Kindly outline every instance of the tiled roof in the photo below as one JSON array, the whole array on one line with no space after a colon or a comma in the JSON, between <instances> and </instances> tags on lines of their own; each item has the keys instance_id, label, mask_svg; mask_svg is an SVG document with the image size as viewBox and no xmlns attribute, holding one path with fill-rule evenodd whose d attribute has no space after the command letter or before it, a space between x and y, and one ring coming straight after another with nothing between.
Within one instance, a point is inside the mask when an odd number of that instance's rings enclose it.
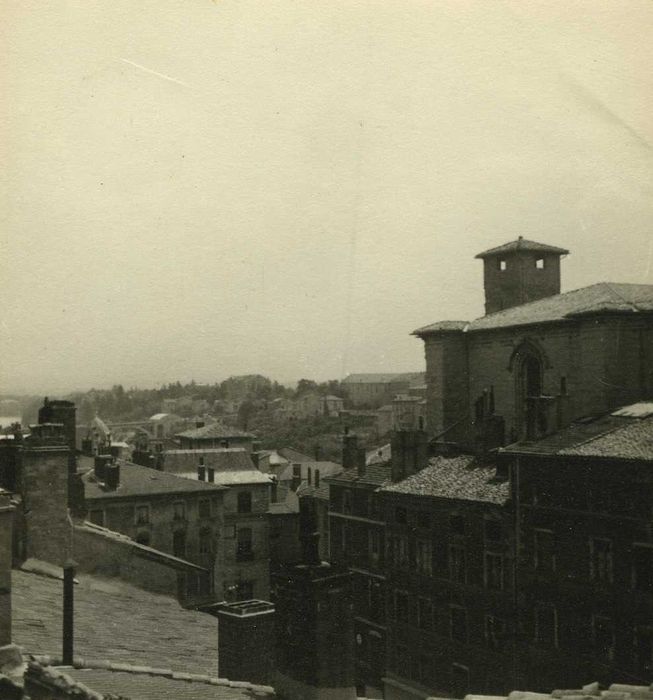
<instances>
[{"instance_id":1,"label":"tiled roof","mask_svg":"<svg viewBox=\"0 0 653 700\"><path fill-rule=\"evenodd\" d=\"M611 684L607 690L601 690L598 683L594 682L577 689L563 689L555 690L550 693L545 693L525 691L513 691L507 696L491 696L472 694L465 696L465 700L561 700L565 699L574 700L650 700L653 693L653 685ZM430 697L426 700L435 700Z\"/></svg>"},{"instance_id":2,"label":"tiled roof","mask_svg":"<svg viewBox=\"0 0 653 700\"><path fill-rule=\"evenodd\" d=\"M300 463L313 461L313 458L304 454L299 452L291 447L285 447L277 450L277 453L286 459L291 462Z\"/></svg>"},{"instance_id":3,"label":"tiled roof","mask_svg":"<svg viewBox=\"0 0 653 700\"><path fill-rule=\"evenodd\" d=\"M353 485L358 484L366 486L380 487L391 482L391 466L390 462L385 462L365 466L365 475L359 476L357 469L350 469L334 476L328 477L325 479L328 483Z\"/></svg>"},{"instance_id":4,"label":"tiled roof","mask_svg":"<svg viewBox=\"0 0 653 700\"><path fill-rule=\"evenodd\" d=\"M79 584L75 586L75 653L82 657L161 668L200 674L217 674L217 620L206 614L183 609L174 598L150 593L115 579L109 581L93 576L77 574ZM12 569L12 640L31 654L59 655L61 650L62 589L60 580Z\"/></svg>"},{"instance_id":5,"label":"tiled roof","mask_svg":"<svg viewBox=\"0 0 653 700\"><path fill-rule=\"evenodd\" d=\"M547 253L553 253L561 255L567 255L569 251L565 249L525 239L520 236L518 239L487 250L476 255L475 258L481 258L489 257L506 253L511 253L520 250Z\"/></svg>"},{"instance_id":6,"label":"tiled roof","mask_svg":"<svg viewBox=\"0 0 653 700\"><path fill-rule=\"evenodd\" d=\"M121 462L120 467L120 483L117 489L109 490L96 481L93 471L86 473L82 478L85 489L85 496L87 500L125 498L129 497L161 495L165 494L206 492L223 490L222 486L197 480L192 481L171 473L164 472L127 462Z\"/></svg>"},{"instance_id":7,"label":"tiled roof","mask_svg":"<svg viewBox=\"0 0 653 700\"><path fill-rule=\"evenodd\" d=\"M98 661L87 661L80 659L75 662L73 667L59 667L47 666L37 669L32 661L27 674L40 674L47 673L49 677L66 682L68 687L82 686L104 695L110 694L131 700L250 700L254 698L266 698L274 696L274 690L268 686L253 685L245 681L232 681L214 676L188 673L173 673L170 669L134 666Z\"/></svg>"},{"instance_id":8,"label":"tiled roof","mask_svg":"<svg viewBox=\"0 0 653 700\"><path fill-rule=\"evenodd\" d=\"M243 438L254 438L252 434L219 422L217 422L202 427L189 430L176 434L175 437L182 437L192 439L225 439L242 437Z\"/></svg>"},{"instance_id":9,"label":"tiled roof","mask_svg":"<svg viewBox=\"0 0 653 700\"><path fill-rule=\"evenodd\" d=\"M303 482L297 490L297 495L301 498L307 497L310 498L317 498L318 500L329 501L329 488L328 483L321 482L319 487L316 487Z\"/></svg>"},{"instance_id":10,"label":"tiled roof","mask_svg":"<svg viewBox=\"0 0 653 700\"><path fill-rule=\"evenodd\" d=\"M470 332L524 325L558 322L588 315L604 313L624 313L629 314L653 312L653 285L608 283L603 282L586 287L541 299L493 313L472 321L464 330ZM440 323L420 328L412 334L422 336L432 332L438 332Z\"/></svg>"},{"instance_id":11,"label":"tiled roof","mask_svg":"<svg viewBox=\"0 0 653 700\"><path fill-rule=\"evenodd\" d=\"M496 478L495 467L478 463L475 457L467 455L449 458L439 456L431 459L429 466L399 482L384 486L381 491L411 495L427 496L457 500L483 502L504 505L509 500L509 485L507 481Z\"/></svg>"},{"instance_id":12,"label":"tiled roof","mask_svg":"<svg viewBox=\"0 0 653 700\"><path fill-rule=\"evenodd\" d=\"M516 443L505 448L501 452L508 453L551 454L616 459L653 461L653 416L642 418L633 418L620 415L610 414L596 417L581 419L556 433L536 441Z\"/></svg>"}]
</instances>

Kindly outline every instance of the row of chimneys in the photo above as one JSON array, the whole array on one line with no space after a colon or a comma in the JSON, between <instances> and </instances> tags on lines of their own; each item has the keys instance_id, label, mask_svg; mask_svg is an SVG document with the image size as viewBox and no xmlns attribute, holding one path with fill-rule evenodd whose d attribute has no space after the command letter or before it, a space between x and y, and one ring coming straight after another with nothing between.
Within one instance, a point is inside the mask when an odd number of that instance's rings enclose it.
<instances>
[{"instance_id":1,"label":"row of chimneys","mask_svg":"<svg viewBox=\"0 0 653 700\"><path fill-rule=\"evenodd\" d=\"M428 466L429 456L429 442L427 433L423 430L403 429L394 432L391 439L391 481L396 482L402 480ZM345 470L356 468L359 477L365 476L366 470L366 456L364 447L358 446L358 436L350 433L346 426L343 441L342 465Z\"/></svg>"},{"instance_id":2,"label":"row of chimneys","mask_svg":"<svg viewBox=\"0 0 653 700\"><path fill-rule=\"evenodd\" d=\"M115 461L114 455L96 455L94 463L94 474L97 481L103 483L108 490L115 490L119 487L120 481L120 464Z\"/></svg>"},{"instance_id":3,"label":"row of chimneys","mask_svg":"<svg viewBox=\"0 0 653 700\"><path fill-rule=\"evenodd\" d=\"M293 473L291 481L291 489L296 492L302 482L301 469L301 463L293 463ZM307 481L308 485L314 485L317 489L320 484L320 470L316 469L312 471L311 467L307 467Z\"/></svg>"}]
</instances>

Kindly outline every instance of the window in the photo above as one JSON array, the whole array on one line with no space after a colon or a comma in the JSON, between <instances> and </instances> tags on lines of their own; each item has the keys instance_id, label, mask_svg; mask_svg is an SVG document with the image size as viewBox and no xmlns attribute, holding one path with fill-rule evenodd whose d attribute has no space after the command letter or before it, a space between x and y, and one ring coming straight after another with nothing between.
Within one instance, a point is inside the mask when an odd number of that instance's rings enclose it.
<instances>
[{"instance_id":1,"label":"window","mask_svg":"<svg viewBox=\"0 0 653 700\"><path fill-rule=\"evenodd\" d=\"M464 607L455 605L451 605L449 609L450 611L450 639L461 642L467 642L467 613Z\"/></svg>"},{"instance_id":2,"label":"window","mask_svg":"<svg viewBox=\"0 0 653 700\"><path fill-rule=\"evenodd\" d=\"M204 528L199 532L199 554L211 554L213 547L213 540L211 530Z\"/></svg>"},{"instance_id":3,"label":"window","mask_svg":"<svg viewBox=\"0 0 653 700\"><path fill-rule=\"evenodd\" d=\"M637 544L633 548L633 587L637 590L649 593L653 592L653 545Z\"/></svg>"},{"instance_id":4,"label":"window","mask_svg":"<svg viewBox=\"0 0 653 700\"><path fill-rule=\"evenodd\" d=\"M205 519L211 517L211 504L210 500L206 499L200 499L198 509L199 513L199 517Z\"/></svg>"},{"instance_id":5,"label":"window","mask_svg":"<svg viewBox=\"0 0 653 700\"><path fill-rule=\"evenodd\" d=\"M465 547L458 545L450 545L448 550L449 558L448 562L449 566L449 576L451 580L462 583L466 583L466 556Z\"/></svg>"},{"instance_id":6,"label":"window","mask_svg":"<svg viewBox=\"0 0 653 700\"><path fill-rule=\"evenodd\" d=\"M252 497L250 492L239 492L237 499L237 505L238 513L252 513Z\"/></svg>"},{"instance_id":7,"label":"window","mask_svg":"<svg viewBox=\"0 0 653 700\"><path fill-rule=\"evenodd\" d=\"M498 269L501 271L506 271L507 267L507 261L503 259L499 259L498 262Z\"/></svg>"},{"instance_id":8,"label":"window","mask_svg":"<svg viewBox=\"0 0 653 700\"><path fill-rule=\"evenodd\" d=\"M432 565L431 546L430 542L423 540L416 540L416 566L419 573L427 575L430 575L432 570Z\"/></svg>"},{"instance_id":9,"label":"window","mask_svg":"<svg viewBox=\"0 0 653 700\"><path fill-rule=\"evenodd\" d=\"M429 599L420 597L418 600L418 626L424 630L430 630L433 626L433 608L432 601Z\"/></svg>"},{"instance_id":10,"label":"window","mask_svg":"<svg viewBox=\"0 0 653 700\"><path fill-rule=\"evenodd\" d=\"M395 619L402 622L409 622L409 599L408 592L396 590L394 595L395 601Z\"/></svg>"},{"instance_id":11,"label":"window","mask_svg":"<svg viewBox=\"0 0 653 700\"><path fill-rule=\"evenodd\" d=\"M242 561L253 559L252 540L252 530L249 528L240 528L237 532L237 560Z\"/></svg>"},{"instance_id":12,"label":"window","mask_svg":"<svg viewBox=\"0 0 653 700\"><path fill-rule=\"evenodd\" d=\"M451 669L451 680L452 696L462 698L469 694L470 689L469 670L467 667L460 664L454 663Z\"/></svg>"},{"instance_id":13,"label":"window","mask_svg":"<svg viewBox=\"0 0 653 700\"><path fill-rule=\"evenodd\" d=\"M449 523L450 525L450 530L452 534L461 536L465 535L466 527L465 518L461 515L455 514L450 517Z\"/></svg>"},{"instance_id":14,"label":"window","mask_svg":"<svg viewBox=\"0 0 653 700\"><path fill-rule=\"evenodd\" d=\"M177 531L173 533L173 552L174 556L181 558L185 558L186 554L186 533L183 531Z\"/></svg>"},{"instance_id":15,"label":"window","mask_svg":"<svg viewBox=\"0 0 653 700\"><path fill-rule=\"evenodd\" d=\"M635 631L634 642L635 661L637 670L649 673L653 667L653 627L637 627Z\"/></svg>"},{"instance_id":16,"label":"window","mask_svg":"<svg viewBox=\"0 0 653 700\"><path fill-rule=\"evenodd\" d=\"M105 519L104 510L100 509L93 509L95 510L90 510L89 517L90 522L96 525L103 527L105 523Z\"/></svg>"},{"instance_id":17,"label":"window","mask_svg":"<svg viewBox=\"0 0 653 700\"><path fill-rule=\"evenodd\" d=\"M557 647L557 612L555 607L550 604L538 604L535 609L535 637L537 642L544 646L553 647Z\"/></svg>"},{"instance_id":18,"label":"window","mask_svg":"<svg viewBox=\"0 0 653 700\"><path fill-rule=\"evenodd\" d=\"M184 502L175 502L173 505L173 520L186 520L186 511Z\"/></svg>"},{"instance_id":19,"label":"window","mask_svg":"<svg viewBox=\"0 0 653 700\"><path fill-rule=\"evenodd\" d=\"M598 615L594 615L592 619L592 627L594 648L595 654L601 658L610 660L614 659L615 643L614 627L611 619L605 616Z\"/></svg>"},{"instance_id":20,"label":"window","mask_svg":"<svg viewBox=\"0 0 653 700\"><path fill-rule=\"evenodd\" d=\"M407 512L405 508L401 507L395 507L395 522L398 524L403 524L403 525L407 524Z\"/></svg>"},{"instance_id":21,"label":"window","mask_svg":"<svg viewBox=\"0 0 653 700\"><path fill-rule=\"evenodd\" d=\"M503 644L505 636L505 622L504 620L493 615L485 615L485 638L488 647L492 649L499 649Z\"/></svg>"},{"instance_id":22,"label":"window","mask_svg":"<svg viewBox=\"0 0 653 700\"><path fill-rule=\"evenodd\" d=\"M501 590L503 587L503 555L490 552L485 552L484 561L484 579L486 588L490 589Z\"/></svg>"},{"instance_id":23,"label":"window","mask_svg":"<svg viewBox=\"0 0 653 700\"><path fill-rule=\"evenodd\" d=\"M613 579L612 548L612 544L611 540L602 538L590 538L590 577L592 580L599 581L606 583L611 583Z\"/></svg>"},{"instance_id":24,"label":"window","mask_svg":"<svg viewBox=\"0 0 653 700\"><path fill-rule=\"evenodd\" d=\"M369 529L368 532L368 551L369 559L374 563L378 563L380 551L380 535L377 529Z\"/></svg>"},{"instance_id":25,"label":"window","mask_svg":"<svg viewBox=\"0 0 653 700\"><path fill-rule=\"evenodd\" d=\"M534 530L534 565L537 570L541 572L551 572L555 570L555 559L554 534L551 530L539 529Z\"/></svg>"},{"instance_id":26,"label":"window","mask_svg":"<svg viewBox=\"0 0 653 700\"><path fill-rule=\"evenodd\" d=\"M535 260L535 265L536 269L544 269L545 265L545 261L544 258L539 258Z\"/></svg>"},{"instance_id":27,"label":"window","mask_svg":"<svg viewBox=\"0 0 653 700\"><path fill-rule=\"evenodd\" d=\"M204 456L200 456L199 459L199 466L204 466L205 464L205 460Z\"/></svg>"},{"instance_id":28,"label":"window","mask_svg":"<svg viewBox=\"0 0 653 700\"><path fill-rule=\"evenodd\" d=\"M342 496L342 501L343 513L347 514L351 514L352 510L351 501L351 494L348 490L344 490Z\"/></svg>"},{"instance_id":29,"label":"window","mask_svg":"<svg viewBox=\"0 0 653 700\"><path fill-rule=\"evenodd\" d=\"M139 525L145 524L149 524L150 520L150 514L148 505L143 505L141 506L137 506L135 511L136 519L136 524Z\"/></svg>"},{"instance_id":30,"label":"window","mask_svg":"<svg viewBox=\"0 0 653 700\"><path fill-rule=\"evenodd\" d=\"M487 519L489 520L485 520L484 526L485 532L485 540L491 542L497 542L501 541L502 537L502 525L500 521L496 520L491 520Z\"/></svg>"},{"instance_id":31,"label":"window","mask_svg":"<svg viewBox=\"0 0 653 700\"><path fill-rule=\"evenodd\" d=\"M146 546L150 546L150 533L146 531L142 532L138 532L136 538L136 542L142 545Z\"/></svg>"}]
</instances>

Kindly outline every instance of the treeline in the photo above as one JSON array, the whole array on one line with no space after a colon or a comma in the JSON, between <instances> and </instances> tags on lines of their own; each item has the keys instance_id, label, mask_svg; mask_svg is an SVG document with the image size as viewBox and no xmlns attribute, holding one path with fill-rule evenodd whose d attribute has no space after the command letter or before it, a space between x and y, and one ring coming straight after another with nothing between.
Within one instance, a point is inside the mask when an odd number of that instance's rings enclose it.
<instances>
[{"instance_id":1,"label":"treeline","mask_svg":"<svg viewBox=\"0 0 653 700\"><path fill-rule=\"evenodd\" d=\"M96 414L109 421L138 421L162 411L164 399L183 399L172 411L184 417L206 412L213 412L216 401L224 401L266 403L278 398L296 398L306 393L315 392L321 395L331 394L344 397L343 389L339 381L335 380L320 383L307 379L301 379L294 388L286 386L265 376L255 374L230 377L222 382L211 384L201 384L194 381L184 384L180 382L170 383L156 389L125 388L118 383L108 390L92 389L86 392L77 392L61 398L74 401L77 407L77 419L79 423L89 422ZM34 422L42 398L33 398L26 406L29 421Z\"/></svg>"}]
</instances>

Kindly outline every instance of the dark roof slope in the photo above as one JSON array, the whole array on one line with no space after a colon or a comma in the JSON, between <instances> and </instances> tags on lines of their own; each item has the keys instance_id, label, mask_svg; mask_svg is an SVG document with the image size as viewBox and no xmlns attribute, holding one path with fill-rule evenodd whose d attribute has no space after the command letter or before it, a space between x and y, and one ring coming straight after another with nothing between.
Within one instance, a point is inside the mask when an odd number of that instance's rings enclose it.
<instances>
[{"instance_id":1,"label":"dark roof slope","mask_svg":"<svg viewBox=\"0 0 653 700\"><path fill-rule=\"evenodd\" d=\"M366 486L379 487L391 482L391 462L385 462L365 466L365 475L359 476L357 469L351 469L344 471L337 475L324 478L324 481L330 484L357 485L358 484Z\"/></svg>"},{"instance_id":2,"label":"dark roof slope","mask_svg":"<svg viewBox=\"0 0 653 700\"><path fill-rule=\"evenodd\" d=\"M476 255L475 258L481 259L498 255L509 254L518 251L529 251L545 253L552 253L560 255L565 255L570 252L565 249L525 239L520 236L518 239L487 250Z\"/></svg>"},{"instance_id":3,"label":"dark roof slope","mask_svg":"<svg viewBox=\"0 0 653 700\"><path fill-rule=\"evenodd\" d=\"M164 472L124 461L121 465L120 474L120 483L117 489L113 490L108 489L96 480L94 473L91 471L82 476L85 489L85 498L90 500L101 499L110 499L143 496L149 496L178 493L209 493L224 490L224 487L217 484L184 478L171 473Z\"/></svg>"},{"instance_id":4,"label":"dark roof slope","mask_svg":"<svg viewBox=\"0 0 653 700\"><path fill-rule=\"evenodd\" d=\"M620 411L598 417L590 417L579 420L554 434L537 441L516 443L503 449L503 453L517 453L585 456L599 458L653 461L653 401L650 414L645 414L641 418L624 415L617 415Z\"/></svg>"},{"instance_id":5,"label":"dark roof slope","mask_svg":"<svg viewBox=\"0 0 653 700\"><path fill-rule=\"evenodd\" d=\"M225 439L242 437L245 438L254 438L252 434L219 422L216 422L202 427L189 430L176 434L175 437L181 437L195 439Z\"/></svg>"},{"instance_id":6,"label":"dark roof slope","mask_svg":"<svg viewBox=\"0 0 653 700\"><path fill-rule=\"evenodd\" d=\"M215 672L217 661L217 620L206 614L184 609L171 597L150 593L115 579L107 580L78 573L79 584L75 586L75 645L78 652L86 658L156 667L201 674ZM12 639L28 653L58 656L61 652L61 628L62 600L60 580L12 569Z\"/></svg>"},{"instance_id":7,"label":"dark roof slope","mask_svg":"<svg viewBox=\"0 0 653 700\"><path fill-rule=\"evenodd\" d=\"M653 285L633 284L622 284L602 282L590 286L545 298L486 315L473 321L461 330L468 332L535 324L558 322L588 315L607 313L653 313ZM440 322L415 330L414 334L421 337L430 333L441 331Z\"/></svg>"},{"instance_id":8,"label":"dark roof slope","mask_svg":"<svg viewBox=\"0 0 653 700\"><path fill-rule=\"evenodd\" d=\"M397 483L384 486L380 491L411 495L427 496L457 500L483 502L504 505L509 500L509 483L505 480L497 479L495 467L478 463L473 456L465 455L451 458L438 456L431 459L429 466Z\"/></svg>"}]
</instances>

